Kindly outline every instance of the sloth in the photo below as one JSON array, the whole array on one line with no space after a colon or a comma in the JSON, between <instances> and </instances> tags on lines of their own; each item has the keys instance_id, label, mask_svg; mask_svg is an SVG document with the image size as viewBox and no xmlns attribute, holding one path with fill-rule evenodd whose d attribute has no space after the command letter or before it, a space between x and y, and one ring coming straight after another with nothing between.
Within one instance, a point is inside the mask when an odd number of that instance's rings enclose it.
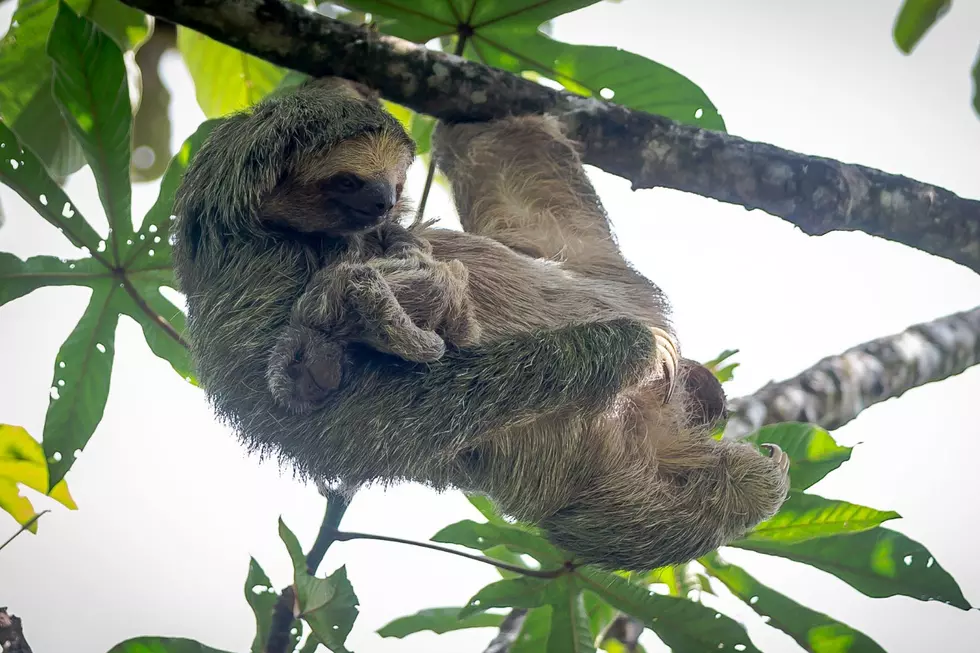
<instances>
[{"instance_id":1,"label":"sloth","mask_svg":"<svg viewBox=\"0 0 980 653\"><path fill-rule=\"evenodd\" d=\"M405 133L369 92L334 81L316 80L221 122L192 161L175 196L174 257L178 281L188 300L188 330L202 386L217 413L249 447L288 463L302 476L338 482L348 493L365 484L408 482L485 494L508 516L536 525L578 562L614 569L641 570L689 561L737 538L776 512L788 493L788 457L777 447L713 439L710 431L725 416L725 394L709 370L680 355L663 292L625 262L577 151L554 116L522 116L481 123L438 124L433 136L434 158L449 180L464 232L416 223L402 230L386 214L366 223L333 195L336 175L347 175L361 188L372 179L402 180L413 150Z\"/></svg>"}]
</instances>

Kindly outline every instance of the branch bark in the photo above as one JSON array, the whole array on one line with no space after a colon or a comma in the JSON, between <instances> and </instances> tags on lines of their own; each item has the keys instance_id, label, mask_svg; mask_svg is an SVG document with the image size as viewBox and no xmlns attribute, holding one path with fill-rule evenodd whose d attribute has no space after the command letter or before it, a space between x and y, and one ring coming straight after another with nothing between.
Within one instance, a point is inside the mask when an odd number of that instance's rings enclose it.
<instances>
[{"instance_id":1,"label":"branch bark","mask_svg":"<svg viewBox=\"0 0 980 653\"><path fill-rule=\"evenodd\" d=\"M8 613L6 607L0 607L0 650L3 653L32 653L32 650L24 638L23 629L21 619Z\"/></svg>"},{"instance_id":2,"label":"branch bark","mask_svg":"<svg viewBox=\"0 0 980 653\"><path fill-rule=\"evenodd\" d=\"M910 389L957 375L980 362L980 306L970 310L912 326L900 333L863 343L840 354L825 358L793 378L768 384L753 394L729 401L730 418L723 436L727 438L741 438L767 424L789 421L802 421L817 424L829 430L838 428L849 422L869 406L900 396Z\"/></svg>"},{"instance_id":3,"label":"branch bark","mask_svg":"<svg viewBox=\"0 0 980 653\"><path fill-rule=\"evenodd\" d=\"M980 201L961 198L948 190L867 167L797 153L722 133L708 131L596 99L555 90L500 70L329 18L281 0L122 0L127 4L279 65L317 76L334 75L364 83L378 90L386 99L447 121L482 121L513 114L552 112L563 116L573 138L583 143L585 162L631 180L633 188L667 187L766 212L788 220L809 235L856 230L886 238L957 262L980 273Z\"/></svg>"}]
</instances>

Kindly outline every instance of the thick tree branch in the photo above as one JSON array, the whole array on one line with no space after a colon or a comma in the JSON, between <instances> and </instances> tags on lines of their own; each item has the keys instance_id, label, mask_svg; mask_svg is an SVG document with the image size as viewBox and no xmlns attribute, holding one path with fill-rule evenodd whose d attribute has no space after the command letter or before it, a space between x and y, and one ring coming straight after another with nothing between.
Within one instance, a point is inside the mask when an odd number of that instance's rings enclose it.
<instances>
[{"instance_id":1,"label":"thick tree branch","mask_svg":"<svg viewBox=\"0 0 980 653\"><path fill-rule=\"evenodd\" d=\"M335 75L371 85L389 100L449 121L481 121L512 114L553 112L563 116L574 138L583 143L585 162L632 181L633 188L668 187L763 211L792 222L808 234L818 235L837 230L859 230L950 259L980 272L980 201L964 199L942 188L869 168L801 154L717 132L708 131L591 98L554 90L512 74L322 16L281 0L122 0L126 3L282 66L318 76Z\"/></svg>"},{"instance_id":2,"label":"thick tree branch","mask_svg":"<svg viewBox=\"0 0 980 653\"><path fill-rule=\"evenodd\" d=\"M802 421L817 424L831 430L846 424L871 405L900 396L910 389L956 375L980 363L980 306L971 310L946 316L933 321L912 326L901 333L880 338L857 346L838 355L827 357L791 379L768 384L751 395L729 402L730 418L723 437L736 438L749 434L763 425L787 421Z\"/></svg>"},{"instance_id":3,"label":"thick tree branch","mask_svg":"<svg viewBox=\"0 0 980 653\"><path fill-rule=\"evenodd\" d=\"M8 613L6 607L0 607L0 652L5 653L32 653L32 650L24 638L23 630L21 619Z\"/></svg>"}]
</instances>

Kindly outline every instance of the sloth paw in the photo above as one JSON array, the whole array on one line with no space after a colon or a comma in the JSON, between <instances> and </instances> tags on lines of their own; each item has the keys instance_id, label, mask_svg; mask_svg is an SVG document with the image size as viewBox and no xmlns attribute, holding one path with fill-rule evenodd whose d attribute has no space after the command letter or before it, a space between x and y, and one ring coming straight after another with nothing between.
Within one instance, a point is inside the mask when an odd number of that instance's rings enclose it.
<instances>
[{"instance_id":1,"label":"sloth paw","mask_svg":"<svg viewBox=\"0 0 980 653\"><path fill-rule=\"evenodd\" d=\"M344 344L328 338L323 334L307 327L289 326L282 333L270 357L267 372L267 383L275 401L295 413L302 414L311 412L339 387L343 378L346 361L346 351Z\"/></svg>"}]
</instances>

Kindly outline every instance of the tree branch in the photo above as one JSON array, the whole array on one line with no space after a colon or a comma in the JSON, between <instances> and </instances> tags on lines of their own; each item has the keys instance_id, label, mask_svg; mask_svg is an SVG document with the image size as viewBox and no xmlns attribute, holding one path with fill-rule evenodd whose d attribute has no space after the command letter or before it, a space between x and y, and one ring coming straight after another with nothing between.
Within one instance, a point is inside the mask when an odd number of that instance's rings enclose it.
<instances>
[{"instance_id":1,"label":"tree branch","mask_svg":"<svg viewBox=\"0 0 980 653\"><path fill-rule=\"evenodd\" d=\"M122 0L126 4L184 26L273 63L316 76L335 75L370 85L391 101L447 121L482 121L513 114L552 112L561 115L570 129L570 136L583 144L585 162L632 181L633 188L668 187L767 212L790 221L808 234L819 235L838 230L857 230L882 237L949 259L980 272L980 201L964 199L945 189L870 168L802 154L716 132L708 131L603 101L545 87L516 75L310 12L298 4L274 0Z\"/></svg>"},{"instance_id":2,"label":"tree branch","mask_svg":"<svg viewBox=\"0 0 980 653\"><path fill-rule=\"evenodd\" d=\"M32 650L24 638L23 629L21 619L8 613L6 607L0 607L0 652L5 653L32 653Z\"/></svg>"},{"instance_id":3,"label":"tree branch","mask_svg":"<svg viewBox=\"0 0 980 653\"><path fill-rule=\"evenodd\" d=\"M861 344L838 355L827 357L791 379L768 384L753 394L729 402L730 417L724 434L726 438L740 438L767 424L789 421L802 421L817 424L829 430L836 429L854 419L863 410L875 404L900 396L910 389L959 374L974 365L980 364L980 306L973 309L909 327L905 331Z\"/></svg>"}]
</instances>

